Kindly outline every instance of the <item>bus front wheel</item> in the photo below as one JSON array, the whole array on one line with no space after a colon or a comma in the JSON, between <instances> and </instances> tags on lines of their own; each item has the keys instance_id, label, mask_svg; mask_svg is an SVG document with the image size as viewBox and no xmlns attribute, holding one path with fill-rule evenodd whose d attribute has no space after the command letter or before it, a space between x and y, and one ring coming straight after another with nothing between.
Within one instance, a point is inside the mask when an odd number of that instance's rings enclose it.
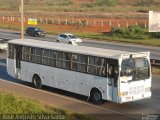
<instances>
[{"instance_id":1,"label":"bus front wheel","mask_svg":"<svg viewBox=\"0 0 160 120\"><path fill-rule=\"evenodd\" d=\"M91 92L91 93L90 97L92 102L95 104L101 104L103 100L102 101L102 96L101 92L97 89L93 89Z\"/></svg>"},{"instance_id":2,"label":"bus front wheel","mask_svg":"<svg viewBox=\"0 0 160 120\"><path fill-rule=\"evenodd\" d=\"M33 78L33 84L35 88L40 89L42 88L42 83L40 77L38 75L34 75Z\"/></svg>"}]
</instances>

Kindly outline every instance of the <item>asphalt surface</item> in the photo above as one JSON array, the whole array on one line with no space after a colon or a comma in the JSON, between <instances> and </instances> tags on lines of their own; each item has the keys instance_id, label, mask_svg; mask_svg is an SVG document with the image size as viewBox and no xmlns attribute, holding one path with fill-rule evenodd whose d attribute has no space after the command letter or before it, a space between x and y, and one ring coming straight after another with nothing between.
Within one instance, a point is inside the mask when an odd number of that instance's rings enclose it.
<instances>
[{"instance_id":1,"label":"asphalt surface","mask_svg":"<svg viewBox=\"0 0 160 120\"><path fill-rule=\"evenodd\" d=\"M153 59L158 59L159 61L160 57L160 51L159 47L152 47L146 46L134 45L121 43L105 42L100 41L102 42L100 42L95 40L91 40L83 39L84 43L84 46L89 46L102 48L118 50L125 51L135 52L139 52L150 51L151 55L152 60ZM7 30L0 30L0 38L11 39L15 39L20 38L20 33L18 32ZM54 43L57 39L57 36L50 35L46 35L46 37L33 37L25 36L25 38L29 38L33 39L42 40L53 41Z\"/></svg>"},{"instance_id":2,"label":"asphalt surface","mask_svg":"<svg viewBox=\"0 0 160 120\"><path fill-rule=\"evenodd\" d=\"M112 119L119 120L127 120L136 119L141 120L143 115L150 114L160 114L160 92L159 94L160 89L159 84L160 86L160 76L153 75L152 86L152 97L148 99L127 103L122 104L118 104L111 102L107 102L107 100L104 104L96 106L96 105L91 104L89 101L85 101L88 99L86 97L60 90L45 86L42 90L33 89L32 84L24 82L20 80L15 79L9 76L6 71L6 53L0 53L0 89L8 91L25 96L29 97L30 98L38 100L43 103L55 106L63 107L63 108L78 112L85 114L89 114L95 117L100 120L105 120L106 116L108 120L114 120Z\"/></svg>"},{"instance_id":3,"label":"asphalt surface","mask_svg":"<svg viewBox=\"0 0 160 120\"><path fill-rule=\"evenodd\" d=\"M33 86L29 83L24 82L20 80L15 79L8 75L6 71L6 53L0 53L0 89L6 90L12 92L29 97L33 99L39 100L44 103L47 104L59 106L68 109L82 113L86 114L90 114L94 116L98 119L102 119L105 120L106 116L108 120L113 119L117 120L120 119L127 120L132 118L137 119L142 119L143 115L150 114L160 114L160 92L159 94L160 89L159 84L160 86L160 76L153 75L152 86L152 97L148 99L133 102L121 104L117 104L112 102L105 102L104 104L97 106L93 105L89 102L88 102L86 97L64 91L59 90L45 86L42 90L38 90L31 87ZM135 45L129 45L117 43L91 41L89 40L84 40L85 42L84 46L85 45L89 46L106 48L111 49L123 50L139 52L146 51L151 51L151 57L155 59L159 59L160 53L160 49L156 47L147 47ZM9 31L0 31L0 38L13 39L17 39L21 35L17 32ZM48 35L44 38L39 37L33 39L36 39L52 41L54 42L56 40L56 36ZM31 39L32 37L24 36Z\"/></svg>"}]
</instances>

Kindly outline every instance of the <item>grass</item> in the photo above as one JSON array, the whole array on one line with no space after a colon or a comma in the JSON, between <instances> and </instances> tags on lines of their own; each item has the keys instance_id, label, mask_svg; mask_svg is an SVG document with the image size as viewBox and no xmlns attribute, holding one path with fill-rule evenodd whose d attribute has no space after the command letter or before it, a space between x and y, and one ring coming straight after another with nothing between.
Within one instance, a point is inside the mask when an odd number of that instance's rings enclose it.
<instances>
[{"instance_id":1,"label":"grass","mask_svg":"<svg viewBox=\"0 0 160 120\"><path fill-rule=\"evenodd\" d=\"M132 44L136 44L149 46L153 46L155 47L160 46L160 39L153 38L139 39L134 39L121 37L119 36L109 35L101 33L81 33L77 34L77 35L84 38L87 38L99 40L110 42L119 42Z\"/></svg>"},{"instance_id":2,"label":"grass","mask_svg":"<svg viewBox=\"0 0 160 120\"><path fill-rule=\"evenodd\" d=\"M160 6L159 0L155 0L149 3L143 2L140 3L140 1L147 1L145 0L139 0L127 1L123 2L119 0L115 0L117 1L117 5L115 6L110 5L106 6L102 5L104 4L97 6L97 4L98 0L95 0L94 2L77 2L77 0L58 0L60 1L54 0L35 0L33 1L29 0L25 0L24 3L24 9L27 14L28 12L30 16L35 10L37 15L38 12L60 12L96 12L101 14L102 13L118 13L139 12L143 12L147 13L149 10L158 11ZM20 1L18 0L10 1L12 0L1 0L0 9L3 12L0 12L1 13L3 13L5 11L13 11L18 13L20 11L18 10L20 3ZM44 13L44 15L50 16L50 14L48 14ZM133 14L129 16L138 16ZM103 1L101 0L99 0L99 1Z\"/></svg>"},{"instance_id":3,"label":"grass","mask_svg":"<svg viewBox=\"0 0 160 120\"><path fill-rule=\"evenodd\" d=\"M39 102L25 97L19 96L15 94L9 93L5 91L0 91L0 113L3 114L7 114L26 115L30 115L32 114L36 116L38 120L39 115L48 116L52 115L53 116L54 114L56 118L58 114L58 117L63 119L66 120L93 120L95 119L91 117L86 115L78 114L78 113L63 109L58 107L52 106L44 105Z\"/></svg>"},{"instance_id":4,"label":"grass","mask_svg":"<svg viewBox=\"0 0 160 120\"><path fill-rule=\"evenodd\" d=\"M158 75L160 75L160 68L156 67L152 67L152 73Z\"/></svg>"}]
</instances>

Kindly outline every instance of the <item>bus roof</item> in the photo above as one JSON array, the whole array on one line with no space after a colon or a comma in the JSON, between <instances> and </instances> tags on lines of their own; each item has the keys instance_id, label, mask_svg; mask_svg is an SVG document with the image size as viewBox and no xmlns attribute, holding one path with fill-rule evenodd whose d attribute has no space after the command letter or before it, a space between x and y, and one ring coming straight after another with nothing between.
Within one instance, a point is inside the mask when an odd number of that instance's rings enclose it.
<instances>
[{"instance_id":1,"label":"bus roof","mask_svg":"<svg viewBox=\"0 0 160 120\"><path fill-rule=\"evenodd\" d=\"M121 54L128 54L132 52L130 52L115 50L100 48L91 47L85 46L77 46L66 44L57 43L53 42L37 40L29 39L23 39L25 40L19 39L13 39L15 40L11 40L7 43L11 43L13 44L29 46L41 48L57 50L62 51L76 53L88 55L98 56L101 57L117 59L119 58Z\"/></svg>"}]
</instances>

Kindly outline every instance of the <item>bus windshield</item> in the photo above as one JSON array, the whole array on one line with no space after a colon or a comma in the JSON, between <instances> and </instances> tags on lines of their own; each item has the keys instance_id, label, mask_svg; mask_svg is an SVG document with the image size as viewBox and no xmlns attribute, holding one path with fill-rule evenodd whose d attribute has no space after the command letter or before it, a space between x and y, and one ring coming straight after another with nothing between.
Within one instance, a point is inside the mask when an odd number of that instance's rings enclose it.
<instances>
[{"instance_id":1,"label":"bus windshield","mask_svg":"<svg viewBox=\"0 0 160 120\"><path fill-rule=\"evenodd\" d=\"M121 77L130 77L130 80L129 81L141 80L148 79L149 77L149 67L150 69L149 65L149 61L145 58L129 58L131 59L126 59L122 61L121 72Z\"/></svg>"}]
</instances>

